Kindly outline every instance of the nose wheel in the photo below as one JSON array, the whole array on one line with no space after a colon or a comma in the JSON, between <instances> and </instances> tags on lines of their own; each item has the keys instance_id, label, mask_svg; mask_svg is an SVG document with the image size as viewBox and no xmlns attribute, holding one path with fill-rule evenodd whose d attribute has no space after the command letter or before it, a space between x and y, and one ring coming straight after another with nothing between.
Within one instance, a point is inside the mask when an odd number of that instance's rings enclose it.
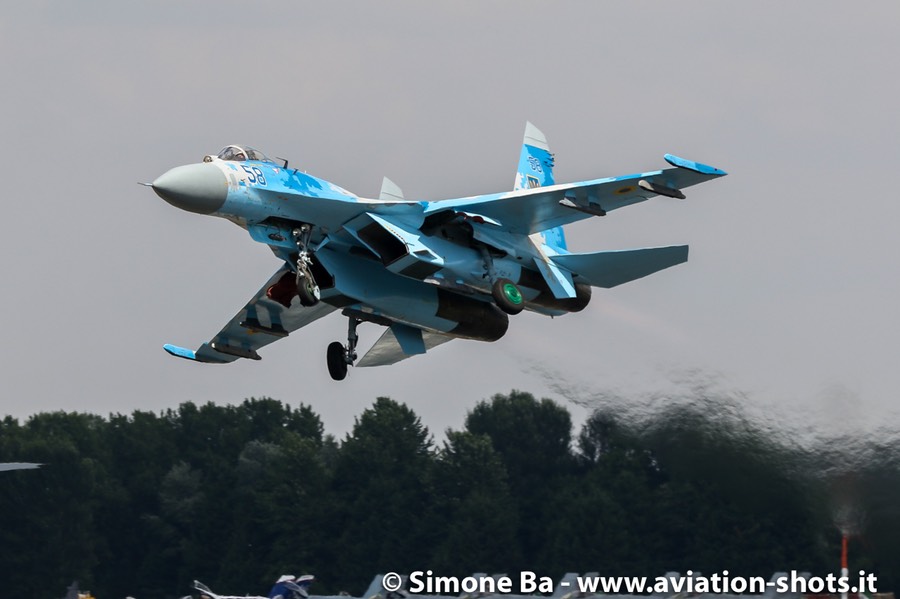
<instances>
[{"instance_id":1,"label":"nose wheel","mask_svg":"<svg viewBox=\"0 0 900 599\"><path fill-rule=\"evenodd\" d=\"M312 306L318 303L320 299L320 291L312 272L312 264L311 253L309 249L309 244L312 228L305 224L292 231L296 243L299 251L296 266L296 277L297 292L302 306Z\"/></svg>"},{"instance_id":2,"label":"nose wheel","mask_svg":"<svg viewBox=\"0 0 900 599\"><path fill-rule=\"evenodd\" d=\"M320 298L320 290L308 268L300 270L298 264L297 287L298 294L301 304L308 307L313 306L319 302Z\"/></svg>"},{"instance_id":3,"label":"nose wheel","mask_svg":"<svg viewBox=\"0 0 900 599\"><path fill-rule=\"evenodd\" d=\"M343 380L347 375L349 366L353 365L357 357L356 348L358 337L356 330L358 325L361 321L350 315L348 327L348 342L346 347L338 341L332 342L327 349L326 355L328 371L332 379L338 381Z\"/></svg>"}]
</instances>

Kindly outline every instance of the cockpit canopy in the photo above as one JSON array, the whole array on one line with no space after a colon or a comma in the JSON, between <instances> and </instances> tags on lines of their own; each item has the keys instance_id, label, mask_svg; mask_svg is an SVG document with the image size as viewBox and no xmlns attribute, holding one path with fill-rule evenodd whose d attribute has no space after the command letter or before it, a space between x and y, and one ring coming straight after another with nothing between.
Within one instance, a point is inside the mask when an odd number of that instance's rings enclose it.
<instances>
[{"instance_id":1,"label":"cockpit canopy","mask_svg":"<svg viewBox=\"0 0 900 599\"><path fill-rule=\"evenodd\" d=\"M265 154L253 148L246 146L229 145L219 152L217 159L228 161L244 161L249 160L265 162L272 162Z\"/></svg>"}]
</instances>

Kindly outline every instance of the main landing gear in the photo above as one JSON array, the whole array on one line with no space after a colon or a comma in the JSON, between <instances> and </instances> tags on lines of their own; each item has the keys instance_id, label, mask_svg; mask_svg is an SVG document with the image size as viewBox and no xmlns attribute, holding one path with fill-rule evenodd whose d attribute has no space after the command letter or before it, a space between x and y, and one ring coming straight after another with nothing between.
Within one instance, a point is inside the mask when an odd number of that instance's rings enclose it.
<instances>
[{"instance_id":1,"label":"main landing gear","mask_svg":"<svg viewBox=\"0 0 900 599\"><path fill-rule=\"evenodd\" d=\"M491 291L493 299L499 308L508 314L513 315L519 314L524 309L524 299L520 290L515 283L508 279L504 278L499 278L494 281Z\"/></svg>"},{"instance_id":2,"label":"main landing gear","mask_svg":"<svg viewBox=\"0 0 900 599\"><path fill-rule=\"evenodd\" d=\"M305 224L291 231L299 251L296 267L296 276L297 292L302 306L312 306L318 303L320 299L320 291L311 270L312 264L311 253L309 249L309 243L312 230L310 225Z\"/></svg>"},{"instance_id":3,"label":"main landing gear","mask_svg":"<svg viewBox=\"0 0 900 599\"><path fill-rule=\"evenodd\" d=\"M480 249L484 260L485 274L484 276L492 281L491 294L497 306L504 312L511 315L519 314L524 308L524 298L521 291L515 283L508 278L498 277L494 268L493 259L487 247L481 245Z\"/></svg>"},{"instance_id":4,"label":"main landing gear","mask_svg":"<svg viewBox=\"0 0 900 599\"><path fill-rule=\"evenodd\" d=\"M349 316L348 333L348 343L346 347L338 341L333 342L328 346L326 354L328 371L333 380L340 381L347 377L348 366L352 366L357 358L356 347L358 340L356 329L361 320L353 316Z\"/></svg>"}]
</instances>

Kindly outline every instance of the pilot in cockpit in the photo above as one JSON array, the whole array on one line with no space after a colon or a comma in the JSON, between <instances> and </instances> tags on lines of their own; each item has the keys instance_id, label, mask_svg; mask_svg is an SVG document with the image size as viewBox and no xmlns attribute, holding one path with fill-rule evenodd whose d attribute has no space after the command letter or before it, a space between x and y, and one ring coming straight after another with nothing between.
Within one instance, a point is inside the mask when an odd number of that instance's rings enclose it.
<instances>
[{"instance_id":1,"label":"pilot in cockpit","mask_svg":"<svg viewBox=\"0 0 900 599\"><path fill-rule=\"evenodd\" d=\"M247 159L245 152L239 146L227 146L221 151L219 153L217 157L221 160L228 161L243 161Z\"/></svg>"},{"instance_id":2,"label":"pilot in cockpit","mask_svg":"<svg viewBox=\"0 0 900 599\"><path fill-rule=\"evenodd\" d=\"M245 161L249 160L263 162L272 162L266 155L259 151L247 146L242 147L234 145L229 145L219 152L216 158L225 161ZM205 162L212 162L212 156L206 156L204 159Z\"/></svg>"}]
</instances>

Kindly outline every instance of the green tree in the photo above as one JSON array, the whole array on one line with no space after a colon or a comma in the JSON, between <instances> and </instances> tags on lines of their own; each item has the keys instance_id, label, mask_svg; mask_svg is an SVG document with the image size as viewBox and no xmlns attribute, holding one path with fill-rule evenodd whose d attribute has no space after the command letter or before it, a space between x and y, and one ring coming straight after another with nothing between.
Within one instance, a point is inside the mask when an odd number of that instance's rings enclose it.
<instances>
[{"instance_id":1,"label":"green tree","mask_svg":"<svg viewBox=\"0 0 900 599\"><path fill-rule=\"evenodd\" d=\"M520 560L517 538L518 519L516 503L510 494L506 469L500 457L494 450L489 437L465 432L447 431L447 439L439 453L435 469L436 510L443 525L433 561L428 565L438 572L464 576L476 571L501 571Z\"/></svg>"},{"instance_id":2,"label":"green tree","mask_svg":"<svg viewBox=\"0 0 900 599\"><path fill-rule=\"evenodd\" d=\"M97 534L96 521L109 480L103 464L106 455L98 433L103 422L101 418L85 414L55 412L32 416L21 429L11 418L4 420L1 459L8 459L12 450L16 459L44 463L42 469L4 473L0 491L0 567L0 578L9 589L33 590L36 579L45 586L62 588L76 578L89 583L94 581L93 574L103 550L103 539Z\"/></svg>"},{"instance_id":3,"label":"green tree","mask_svg":"<svg viewBox=\"0 0 900 599\"><path fill-rule=\"evenodd\" d=\"M382 396L357 419L352 431L343 442L334 477L334 488L336 508L329 533L338 539L332 575L342 588L357 588L375 572L385 570L411 570L421 566L424 552L435 543L431 520L432 484L432 443L428 430L408 407Z\"/></svg>"},{"instance_id":4,"label":"green tree","mask_svg":"<svg viewBox=\"0 0 900 599\"><path fill-rule=\"evenodd\" d=\"M148 514L158 514L160 482L175 462L179 451L175 441L171 422L151 412L135 411L130 415L112 414L102 428L103 442L106 448L108 472L114 481L102 504L102 517L97 519L97 534L103 539L106 550L96 569L96 580L102 581L102 587L92 590L116 596L125 596L134 592L135 582L143 580L164 581L171 571L171 563L156 558L165 551L165 546L153 544L151 540L153 531L149 530Z\"/></svg>"},{"instance_id":5,"label":"green tree","mask_svg":"<svg viewBox=\"0 0 900 599\"><path fill-rule=\"evenodd\" d=\"M510 569L534 569L546 535L545 510L559 490L560 482L573 473L576 463L570 449L572 429L571 416L567 410L549 399L536 400L531 394L514 390L508 395L494 395L490 402L480 402L466 417L466 430L472 434L489 436L493 447L502 460L508 474L510 490L518 503L519 531L518 542L523 562L510 564Z\"/></svg>"},{"instance_id":6,"label":"green tree","mask_svg":"<svg viewBox=\"0 0 900 599\"><path fill-rule=\"evenodd\" d=\"M334 558L334 508L333 493L330 488L331 475L324 464L321 446L312 439L292 435L284 438L280 446L280 453L266 472L266 483L255 487L260 508L259 527L268 528L272 538L268 548L265 568L261 571L270 584L280 574L318 573L325 571ZM333 585L332 579L324 579L324 585Z\"/></svg>"}]
</instances>

